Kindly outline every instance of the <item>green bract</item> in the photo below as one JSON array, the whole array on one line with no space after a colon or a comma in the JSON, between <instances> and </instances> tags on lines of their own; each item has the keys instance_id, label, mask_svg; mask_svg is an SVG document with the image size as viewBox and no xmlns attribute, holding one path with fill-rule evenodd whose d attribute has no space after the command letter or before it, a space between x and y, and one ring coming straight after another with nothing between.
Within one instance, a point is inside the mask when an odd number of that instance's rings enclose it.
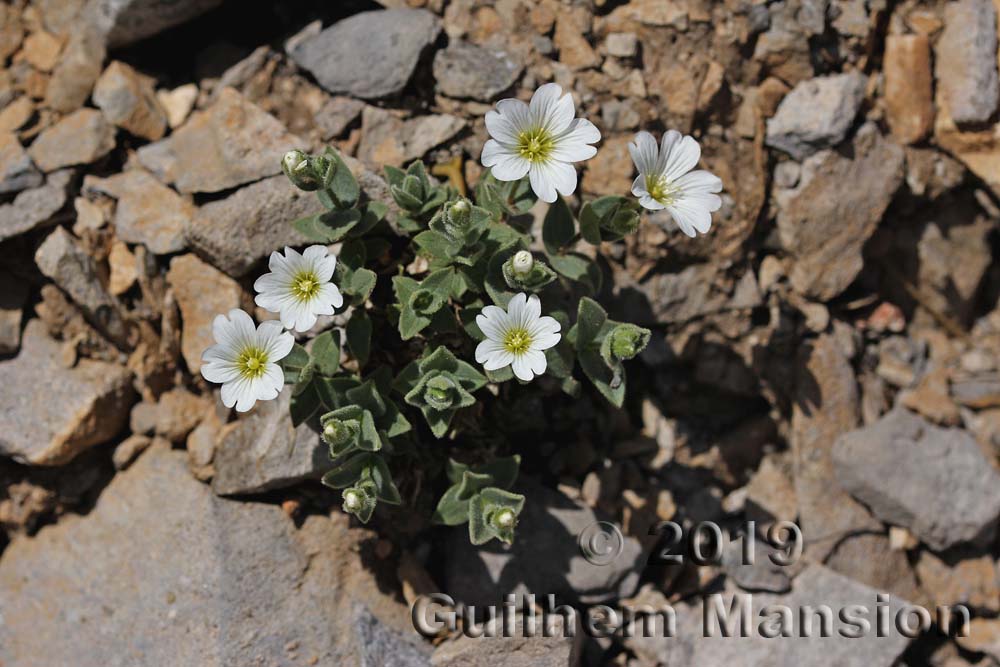
<instances>
[{"instance_id":1,"label":"green bract","mask_svg":"<svg viewBox=\"0 0 1000 667\"><path fill-rule=\"evenodd\" d=\"M527 179L502 183L486 172L469 196L431 179L422 163L384 168L392 203L368 200L346 162L331 148L315 156L292 150L282 160L282 168L295 187L316 193L325 210L292 223L298 231L313 242L336 245L337 263L333 279L346 299L336 327L295 348L281 363L290 392L293 424L307 424L321 434L333 462L322 483L341 491L343 509L367 523L379 504L400 504L403 498L392 477L395 472L409 502L427 505L426 493L441 493L433 519L448 526L468 523L470 540L479 545L491 539L512 542L525 498L509 490L517 477L521 457L511 454L513 443L495 440L496 421L517 422L523 413L520 402L561 391L577 397L585 388L579 379L589 378L600 395L621 406L625 388L624 363L647 345L650 332L632 324L613 322L593 297L600 292L603 271L592 256L579 251L580 242L613 243L637 228L638 209L624 197L603 197L584 204L577 215L561 197L547 208L538 238L533 236L534 218L527 213L537 202ZM526 386L495 387L514 378L510 366L487 372L473 362L477 344L485 338L476 319L489 305L507 309L512 298L519 293L537 294L544 311L561 324L561 340L545 350L545 377ZM478 462L471 466L448 458L452 455ZM434 475L443 468L447 473L447 485ZM501 396L516 401L505 407Z\"/></svg>"}]
</instances>

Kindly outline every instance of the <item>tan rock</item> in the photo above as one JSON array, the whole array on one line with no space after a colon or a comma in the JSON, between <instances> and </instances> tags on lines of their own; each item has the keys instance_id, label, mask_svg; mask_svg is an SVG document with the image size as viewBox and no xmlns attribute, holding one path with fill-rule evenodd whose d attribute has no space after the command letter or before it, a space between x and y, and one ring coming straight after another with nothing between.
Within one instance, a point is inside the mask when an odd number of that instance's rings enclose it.
<instances>
[{"instance_id":1,"label":"tan rock","mask_svg":"<svg viewBox=\"0 0 1000 667\"><path fill-rule=\"evenodd\" d=\"M48 172L67 166L91 163L110 152L115 146L115 129L105 121L104 117L99 111L87 108L74 112L40 134L28 151L34 161L43 171Z\"/></svg>"},{"instance_id":2,"label":"tan rock","mask_svg":"<svg viewBox=\"0 0 1000 667\"><path fill-rule=\"evenodd\" d=\"M239 284L218 270L190 253L172 258L166 280L173 290L181 312L182 324L181 346L184 359L191 373L196 373L200 370L202 353L215 342L211 324L217 315L226 314L232 309L240 307L242 294Z\"/></svg>"},{"instance_id":3,"label":"tan rock","mask_svg":"<svg viewBox=\"0 0 1000 667\"><path fill-rule=\"evenodd\" d=\"M94 84L100 74L106 52L104 38L85 22L80 28L71 32L70 37L63 54L55 68L46 91L45 106L60 112L70 112L82 106L90 95Z\"/></svg>"},{"instance_id":4,"label":"tan rock","mask_svg":"<svg viewBox=\"0 0 1000 667\"><path fill-rule=\"evenodd\" d=\"M108 259L110 267L109 290L114 295L118 296L129 290L135 282L138 275L135 256L131 252L126 244L120 241L115 241L112 245Z\"/></svg>"},{"instance_id":5,"label":"tan rock","mask_svg":"<svg viewBox=\"0 0 1000 667\"><path fill-rule=\"evenodd\" d=\"M118 200L113 221L118 238L132 244L140 243L156 254L169 254L183 250L186 246L185 229L195 214L195 206L189 201L142 169L132 169L104 179L88 176L84 179L84 192L100 193Z\"/></svg>"},{"instance_id":6,"label":"tan rock","mask_svg":"<svg viewBox=\"0 0 1000 667\"><path fill-rule=\"evenodd\" d=\"M171 90L158 90L156 96L166 114L168 125L173 129L182 125L189 115L198 97L199 91L198 86L192 83L183 85Z\"/></svg>"},{"instance_id":7,"label":"tan rock","mask_svg":"<svg viewBox=\"0 0 1000 667\"><path fill-rule=\"evenodd\" d=\"M984 130L964 132L959 130L946 113L939 113L936 118L935 129L935 139L938 144L963 163L989 186L997 196L1000 196L1000 123Z\"/></svg>"},{"instance_id":8,"label":"tan rock","mask_svg":"<svg viewBox=\"0 0 1000 667\"><path fill-rule=\"evenodd\" d=\"M43 181L43 176L35 167L16 136L8 132L0 133L0 194L18 192L26 189L40 186Z\"/></svg>"},{"instance_id":9,"label":"tan rock","mask_svg":"<svg viewBox=\"0 0 1000 667\"><path fill-rule=\"evenodd\" d=\"M968 650L986 653L1000 661L1000 619L994 618L975 618L970 621L968 632L955 637L958 644Z\"/></svg>"},{"instance_id":10,"label":"tan rock","mask_svg":"<svg viewBox=\"0 0 1000 667\"><path fill-rule=\"evenodd\" d=\"M631 140L631 136L607 137L602 142L596 155L586 163L586 170L583 182L584 189L588 192L601 195L618 195L629 192L633 178L633 164L628 149L628 145Z\"/></svg>"},{"instance_id":11,"label":"tan rock","mask_svg":"<svg viewBox=\"0 0 1000 667\"><path fill-rule=\"evenodd\" d=\"M934 113L929 39L924 35L889 35L886 40L884 61L885 93L887 119L893 135L900 143L909 144L918 142L928 135L933 125Z\"/></svg>"},{"instance_id":12,"label":"tan rock","mask_svg":"<svg viewBox=\"0 0 1000 667\"><path fill-rule=\"evenodd\" d=\"M1000 588L998 584L996 568L993 559L988 555L945 562L938 556L928 551L922 551L916 565L916 572L922 587L930 596L933 605L946 605L965 604L975 608L987 610L993 613L1000 611Z\"/></svg>"},{"instance_id":13,"label":"tan rock","mask_svg":"<svg viewBox=\"0 0 1000 667\"><path fill-rule=\"evenodd\" d=\"M601 58L591 46L583 34L581 23L573 14L567 10L559 13L556 19L556 27L553 39L554 44L559 51L559 61L573 70L585 69L600 66Z\"/></svg>"},{"instance_id":14,"label":"tan rock","mask_svg":"<svg viewBox=\"0 0 1000 667\"><path fill-rule=\"evenodd\" d=\"M127 419L133 396L130 373L123 366L82 358L73 368L67 369L61 364L60 343L49 337L42 322L36 319L27 323L20 352L15 358L0 362L0 375L3 379L4 391L0 392L0 452L22 462L37 465L62 465L89 447L105 442L119 432Z\"/></svg>"},{"instance_id":15,"label":"tan rock","mask_svg":"<svg viewBox=\"0 0 1000 667\"><path fill-rule=\"evenodd\" d=\"M186 123L166 138L138 150L139 161L162 181L173 184L181 193L216 192L279 173L282 156L289 150L306 147L306 142L287 131L280 121L253 104L232 88L224 88L210 108L193 113Z\"/></svg>"},{"instance_id":16,"label":"tan rock","mask_svg":"<svg viewBox=\"0 0 1000 667\"><path fill-rule=\"evenodd\" d=\"M949 396L948 385L949 374L946 368L938 368L924 375L913 390L901 392L900 400L903 405L919 413L932 422L947 426L961 424L961 415L957 406Z\"/></svg>"},{"instance_id":17,"label":"tan rock","mask_svg":"<svg viewBox=\"0 0 1000 667\"><path fill-rule=\"evenodd\" d=\"M374 167L386 165L401 166L405 163L421 157L433 148L453 137L466 126L466 122L459 117L446 114L426 115L404 120L389 112L376 107L366 107L362 115L362 135L357 154L360 160Z\"/></svg>"},{"instance_id":18,"label":"tan rock","mask_svg":"<svg viewBox=\"0 0 1000 667\"><path fill-rule=\"evenodd\" d=\"M118 61L112 61L96 82L93 93L93 101L101 110L107 120L137 136L153 141L160 139L165 133L167 125L166 114L156 97L152 79L142 75L125 63Z\"/></svg>"},{"instance_id":19,"label":"tan rock","mask_svg":"<svg viewBox=\"0 0 1000 667\"><path fill-rule=\"evenodd\" d=\"M23 53L26 60L35 68L44 72L51 72L57 63L62 47L61 39L45 31L31 33L23 42Z\"/></svg>"},{"instance_id":20,"label":"tan rock","mask_svg":"<svg viewBox=\"0 0 1000 667\"><path fill-rule=\"evenodd\" d=\"M28 121L34 113L34 105L30 97L25 95L18 98L5 107L0 112L0 132L13 132L22 128Z\"/></svg>"}]
</instances>

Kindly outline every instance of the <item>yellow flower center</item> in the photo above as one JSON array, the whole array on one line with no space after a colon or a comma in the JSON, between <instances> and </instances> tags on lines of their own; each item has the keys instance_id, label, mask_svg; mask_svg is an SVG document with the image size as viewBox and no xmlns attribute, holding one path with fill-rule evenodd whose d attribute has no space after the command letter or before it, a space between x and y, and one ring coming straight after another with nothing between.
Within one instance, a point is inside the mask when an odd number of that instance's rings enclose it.
<instances>
[{"instance_id":1,"label":"yellow flower center","mask_svg":"<svg viewBox=\"0 0 1000 667\"><path fill-rule=\"evenodd\" d=\"M505 333L503 341L503 345L506 350L516 356L522 355L529 349L532 342L532 338L527 330L522 328L512 328Z\"/></svg>"},{"instance_id":2,"label":"yellow flower center","mask_svg":"<svg viewBox=\"0 0 1000 667\"><path fill-rule=\"evenodd\" d=\"M240 370L241 376L247 379L255 379L259 378L263 375L268 359L267 353L263 349L252 347L248 347L241 352L237 359L237 365Z\"/></svg>"},{"instance_id":3,"label":"yellow flower center","mask_svg":"<svg viewBox=\"0 0 1000 667\"><path fill-rule=\"evenodd\" d=\"M518 144L517 149L519 154L524 158L532 162L543 162L547 161L555 147L554 137L544 126L522 131L518 135Z\"/></svg>"},{"instance_id":4,"label":"yellow flower center","mask_svg":"<svg viewBox=\"0 0 1000 667\"><path fill-rule=\"evenodd\" d=\"M298 274L293 278L292 285L292 291L295 297L300 301L307 301L315 297L318 292L320 287L320 283L315 273L309 271L305 271Z\"/></svg>"},{"instance_id":5,"label":"yellow flower center","mask_svg":"<svg viewBox=\"0 0 1000 667\"><path fill-rule=\"evenodd\" d=\"M663 177L656 175L646 175L646 190L653 199L666 206L674 204L678 200L679 189L668 182Z\"/></svg>"}]
</instances>

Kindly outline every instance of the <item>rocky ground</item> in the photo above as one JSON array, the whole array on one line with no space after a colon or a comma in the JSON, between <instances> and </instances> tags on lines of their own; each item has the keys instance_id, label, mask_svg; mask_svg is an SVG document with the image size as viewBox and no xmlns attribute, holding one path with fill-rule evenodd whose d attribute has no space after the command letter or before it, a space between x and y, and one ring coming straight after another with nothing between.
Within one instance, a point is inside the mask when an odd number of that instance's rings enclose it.
<instances>
[{"instance_id":1,"label":"rocky ground","mask_svg":"<svg viewBox=\"0 0 1000 667\"><path fill-rule=\"evenodd\" d=\"M1000 147L997 0L497 0L385 0L383 6L362 2L199 0L12 0L0 5L0 560L0 665L631 665L1000 665L1000 471ZM603 133L599 154L582 167L581 195L626 194L634 174L626 146L635 130L675 128L700 139L704 165L724 179L724 204L708 236L688 240L664 214L647 215L638 234L606 248L604 301L614 317L653 328L653 343L631 367L627 407L617 412L596 399L514 403L507 438L526 442L521 489L529 498L513 550L470 547L464 530L430 527L425 506L382 513L363 529L338 510L338 495L315 481L329 466L325 448L307 427L292 428L285 397L236 419L197 372L215 314L252 303L251 284L271 249L304 243L288 223L319 209L279 173L282 153L332 144L347 155L369 197L387 198L379 167L424 158L436 176L463 187L479 178L485 112L499 96L522 97L547 81L559 82ZM517 586L575 603L669 602L689 616L699 592L750 590L785 605L872 599L876 589L925 607L966 603L974 615L969 637L946 638L933 628L915 639L706 641L691 633L676 639L420 639L411 629L407 605L423 592L444 591L469 602L493 602ZM807 542L799 564L785 568L645 564L660 520L715 522L734 533L754 519L761 534L778 520L797 521ZM609 566L591 566L579 555L575 535L598 518L613 519L626 533L625 551ZM419 506L419 478L403 488Z\"/></svg>"}]
</instances>

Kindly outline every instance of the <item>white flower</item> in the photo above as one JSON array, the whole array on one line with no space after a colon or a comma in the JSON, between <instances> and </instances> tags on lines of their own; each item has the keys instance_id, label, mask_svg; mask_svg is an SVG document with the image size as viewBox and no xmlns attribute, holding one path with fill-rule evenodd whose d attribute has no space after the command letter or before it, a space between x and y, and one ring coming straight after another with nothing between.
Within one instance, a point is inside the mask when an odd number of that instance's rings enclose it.
<instances>
[{"instance_id":1,"label":"white flower","mask_svg":"<svg viewBox=\"0 0 1000 667\"><path fill-rule=\"evenodd\" d=\"M535 375L544 374L547 364L544 350L555 346L560 340L560 323L552 317L541 315L540 300L534 295L527 297L525 293L519 293L510 300L507 311L495 305L486 306L476 318L476 323L487 338L477 346L475 353L476 362L483 364L485 370L492 371L511 365L515 376L524 381L531 381Z\"/></svg>"},{"instance_id":2,"label":"white flower","mask_svg":"<svg viewBox=\"0 0 1000 667\"><path fill-rule=\"evenodd\" d=\"M223 404L227 407L235 406L237 411L245 412L251 409L257 400L271 400L277 397L284 383L284 375L277 362L289 354L294 344L294 338L276 321L266 321L255 327L250 315L239 309L232 309L227 316L217 315L213 323L213 333L216 343L205 351L202 358L201 374L208 381L222 384L221 395Z\"/></svg>"},{"instance_id":3,"label":"white flower","mask_svg":"<svg viewBox=\"0 0 1000 667\"><path fill-rule=\"evenodd\" d=\"M684 233L691 237L696 236L696 232L707 233L711 226L711 213L721 208L721 198L716 194L722 190L722 182L718 177L705 170L690 171L697 165L702 152L696 140L689 136L683 136L673 129L664 134L659 150L653 136L647 132L639 132L628 147L639 174L632 185L632 193L639 198L640 205L651 210L666 209Z\"/></svg>"},{"instance_id":4,"label":"white flower","mask_svg":"<svg viewBox=\"0 0 1000 667\"><path fill-rule=\"evenodd\" d=\"M253 288L259 293L255 299L256 305L279 314L281 322L285 327L301 332L307 331L315 325L318 315L333 315L336 308L343 306L343 297L336 285L330 282L336 265L336 256L329 255L325 245L312 245L301 254L286 246L284 253L272 252L269 261L270 272L257 279Z\"/></svg>"},{"instance_id":5,"label":"white flower","mask_svg":"<svg viewBox=\"0 0 1000 667\"><path fill-rule=\"evenodd\" d=\"M596 155L596 147L587 145L601 140L600 132L589 120L577 118L571 94L562 95L562 88L553 82L537 88L528 105L518 99L505 99L498 102L496 111L491 110L486 114L485 123L491 138L484 146L481 158L483 165L491 168L495 178L502 181L516 181L528 174L532 189L541 200L552 203L556 200L556 192L566 195L573 194L577 183L577 174L571 163L588 159Z\"/></svg>"}]
</instances>

